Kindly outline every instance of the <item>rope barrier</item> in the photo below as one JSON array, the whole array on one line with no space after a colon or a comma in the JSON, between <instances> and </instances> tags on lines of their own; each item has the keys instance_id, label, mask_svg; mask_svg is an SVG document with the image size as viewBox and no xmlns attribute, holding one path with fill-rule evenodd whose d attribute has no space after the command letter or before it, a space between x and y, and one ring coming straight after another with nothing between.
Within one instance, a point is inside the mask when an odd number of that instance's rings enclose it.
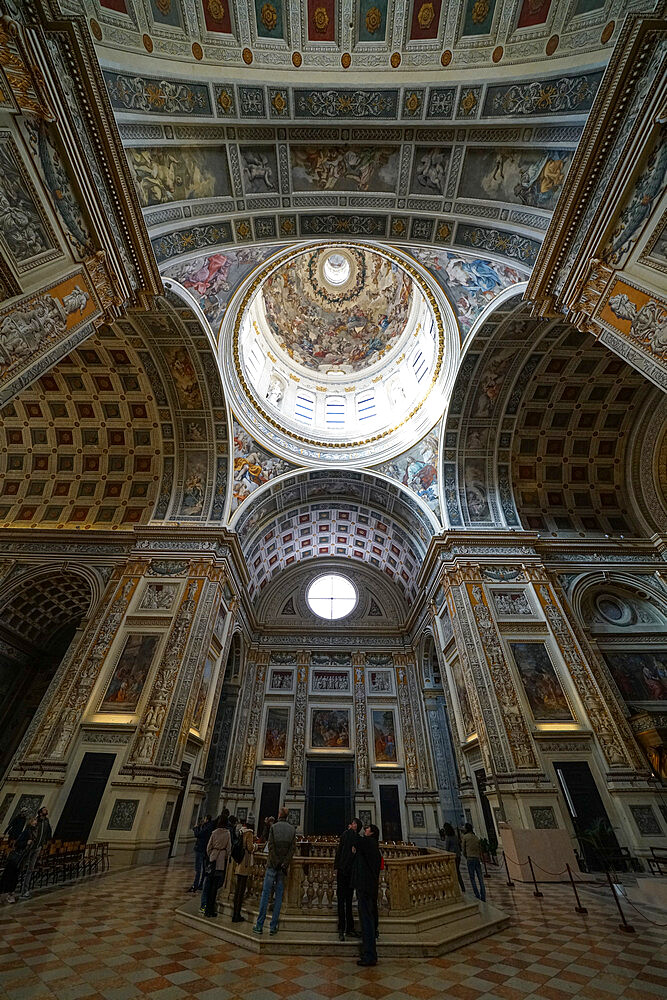
<instances>
[{"instance_id":1,"label":"rope barrier","mask_svg":"<svg viewBox=\"0 0 667 1000\"><path fill-rule=\"evenodd\" d=\"M643 913L626 895L624 898L627 903L644 919L651 924L658 927L663 928L667 928L667 923L662 923L652 920Z\"/></svg>"},{"instance_id":2,"label":"rope barrier","mask_svg":"<svg viewBox=\"0 0 667 1000\"><path fill-rule=\"evenodd\" d=\"M566 874L567 870L565 868L562 872L554 873L542 868L537 862L534 862L535 866L541 871L549 875L554 877L558 877Z\"/></svg>"}]
</instances>

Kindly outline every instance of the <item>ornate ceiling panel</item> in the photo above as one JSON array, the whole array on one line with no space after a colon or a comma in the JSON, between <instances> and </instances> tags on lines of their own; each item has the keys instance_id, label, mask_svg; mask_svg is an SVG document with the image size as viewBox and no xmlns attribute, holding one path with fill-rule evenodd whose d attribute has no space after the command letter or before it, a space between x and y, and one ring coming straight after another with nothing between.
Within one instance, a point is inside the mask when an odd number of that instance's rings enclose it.
<instances>
[{"instance_id":1,"label":"ornate ceiling panel","mask_svg":"<svg viewBox=\"0 0 667 1000\"><path fill-rule=\"evenodd\" d=\"M110 527L146 523L154 507L163 464L158 410L152 387L137 353L111 329L106 326L0 411L0 432L4 446L0 452L0 519L6 527Z\"/></svg>"},{"instance_id":2,"label":"ornate ceiling panel","mask_svg":"<svg viewBox=\"0 0 667 1000\"><path fill-rule=\"evenodd\" d=\"M299 561L337 556L361 560L378 569L399 586L410 604L416 595L415 581L434 528L423 508L399 487L366 473L325 471L304 473L269 487L246 508L235 524L251 576L250 596L262 591L271 578L282 569Z\"/></svg>"},{"instance_id":3,"label":"ornate ceiling panel","mask_svg":"<svg viewBox=\"0 0 667 1000\"><path fill-rule=\"evenodd\" d=\"M563 323L531 318L515 299L502 304L482 326L460 368L446 420L442 466L444 497L447 517L452 526L493 527L522 527L547 533L577 535L628 535L645 533L628 493L628 483L653 476L652 464L656 441L653 433L650 455L642 445L650 428L639 427L643 416L656 406L661 395L621 359L611 356L595 339ZM631 460L642 465L630 474Z\"/></svg>"},{"instance_id":4,"label":"ornate ceiling panel","mask_svg":"<svg viewBox=\"0 0 667 1000\"><path fill-rule=\"evenodd\" d=\"M88 14L95 38L108 49L153 53L156 58L262 68L344 70L351 75L370 71L400 74L416 69L450 74L480 67L493 71L494 67L596 52L614 41L616 22L629 8L623 0L463 0L449 4L436 0L305 0L301 4L284 0L189 0L61 0L62 11Z\"/></svg>"}]
</instances>

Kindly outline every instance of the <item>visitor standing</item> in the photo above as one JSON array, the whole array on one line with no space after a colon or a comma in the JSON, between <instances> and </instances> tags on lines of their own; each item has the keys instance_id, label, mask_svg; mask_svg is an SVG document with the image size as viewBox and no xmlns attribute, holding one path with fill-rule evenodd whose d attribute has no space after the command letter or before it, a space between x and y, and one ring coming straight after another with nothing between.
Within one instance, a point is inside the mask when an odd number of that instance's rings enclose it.
<instances>
[{"instance_id":1,"label":"visitor standing","mask_svg":"<svg viewBox=\"0 0 667 1000\"><path fill-rule=\"evenodd\" d=\"M482 874L481 863L481 846L480 841L473 831L473 827L470 823L466 823L461 843L463 853L467 860L468 871L474 894L477 898L484 902L486 898L485 887Z\"/></svg>"},{"instance_id":2,"label":"visitor standing","mask_svg":"<svg viewBox=\"0 0 667 1000\"><path fill-rule=\"evenodd\" d=\"M0 882L0 897L7 895L7 902L12 903L16 902L15 890L24 865L34 845L36 837L37 816L30 819L24 829L19 833L7 858Z\"/></svg>"},{"instance_id":3,"label":"visitor standing","mask_svg":"<svg viewBox=\"0 0 667 1000\"><path fill-rule=\"evenodd\" d=\"M203 883L205 870L207 845L216 825L209 813L193 828L195 839L195 874L193 882L188 892L195 893L201 890Z\"/></svg>"},{"instance_id":4,"label":"visitor standing","mask_svg":"<svg viewBox=\"0 0 667 1000\"><path fill-rule=\"evenodd\" d=\"M456 857L455 861L458 880L462 892L466 891L460 870L461 854L461 845L458 837L454 829L451 824L446 822L443 826L441 833L442 838L444 841L445 850L449 852L454 853Z\"/></svg>"},{"instance_id":5,"label":"visitor standing","mask_svg":"<svg viewBox=\"0 0 667 1000\"><path fill-rule=\"evenodd\" d=\"M287 821L288 809L282 806L279 811L277 822L272 824L268 838L268 858L257 920L253 929L254 933L262 934L271 891L275 886L275 897L272 918L270 924L270 934L274 936L277 932L283 896L285 878L296 847L296 828Z\"/></svg>"},{"instance_id":6,"label":"visitor standing","mask_svg":"<svg viewBox=\"0 0 667 1000\"><path fill-rule=\"evenodd\" d=\"M354 927L354 919L352 907L352 901L354 890L351 882L354 859L353 847L356 846L362 826L361 821L355 817L340 837L334 860L334 869L337 881L338 928L339 940L344 941L346 934L351 937L359 937L358 933Z\"/></svg>"},{"instance_id":7,"label":"visitor standing","mask_svg":"<svg viewBox=\"0 0 667 1000\"><path fill-rule=\"evenodd\" d=\"M25 828L28 817L28 813L26 809L21 809L12 819L5 830L5 836L7 836L10 842L10 848L15 840L16 841Z\"/></svg>"},{"instance_id":8,"label":"visitor standing","mask_svg":"<svg viewBox=\"0 0 667 1000\"><path fill-rule=\"evenodd\" d=\"M224 811L217 823L217 827L213 830L207 846L207 869L201 901L201 908L205 916L212 917L217 916L216 905L217 892L224 881L227 863L231 849L231 837L228 825L228 811Z\"/></svg>"},{"instance_id":9,"label":"visitor standing","mask_svg":"<svg viewBox=\"0 0 667 1000\"><path fill-rule=\"evenodd\" d=\"M255 850L254 837L254 827L249 823L242 823L240 837L232 849L232 857L235 867L233 874L236 880L234 896L232 922L242 922L245 918L240 914L245 894L248 878L254 863L253 855Z\"/></svg>"},{"instance_id":10,"label":"visitor standing","mask_svg":"<svg viewBox=\"0 0 667 1000\"><path fill-rule=\"evenodd\" d=\"M373 966L377 964L376 927L375 915L377 911L377 901L382 860L379 848L379 828L370 823L364 830L364 836L359 838L353 849L355 856L352 872L352 886L356 889L362 940L361 956L357 964L361 966Z\"/></svg>"},{"instance_id":11,"label":"visitor standing","mask_svg":"<svg viewBox=\"0 0 667 1000\"><path fill-rule=\"evenodd\" d=\"M45 806L38 810L36 817L36 825L34 829L34 839L21 870L20 884L21 888L21 898L26 899L31 898L30 887L32 874L43 848L52 837L52 830L48 815L48 810Z\"/></svg>"}]
</instances>

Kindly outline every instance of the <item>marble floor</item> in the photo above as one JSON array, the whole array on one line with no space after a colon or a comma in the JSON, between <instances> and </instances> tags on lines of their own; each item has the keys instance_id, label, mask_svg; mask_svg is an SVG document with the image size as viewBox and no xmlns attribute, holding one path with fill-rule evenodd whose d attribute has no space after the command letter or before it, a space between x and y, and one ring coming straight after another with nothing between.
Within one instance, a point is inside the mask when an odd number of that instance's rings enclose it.
<instances>
[{"instance_id":1,"label":"marble floor","mask_svg":"<svg viewBox=\"0 0 667 1000\"><path fill-rule=\"evenodd\" d=\"M562 1000L577 996L586 1000L656 1000L667 997L667 931L633 914L637 934L626 936L617 931L618 918L611 897L586 890L587 917L574 914L571 890L561 886L545 886L543 899L534 899L530 887L506 888L498 872L489 879L489 900L512 914L511 927L494 936L435 960L382 959L378 967L359 969L351 957L259 957L200 934L174 920L173 909L183 899L191 868L179 861L125 871L0 908L0 996L5 1000L232 1000L318 1000L325 997L346 1000L398 1000L402 998L474 1000Z\"/></svg>"}]
</instances>

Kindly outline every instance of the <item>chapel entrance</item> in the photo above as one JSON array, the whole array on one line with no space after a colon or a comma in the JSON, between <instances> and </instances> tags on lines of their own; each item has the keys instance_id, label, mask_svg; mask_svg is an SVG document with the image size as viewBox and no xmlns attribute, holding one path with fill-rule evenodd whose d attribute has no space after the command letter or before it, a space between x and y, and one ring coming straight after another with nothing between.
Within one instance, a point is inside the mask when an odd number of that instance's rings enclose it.
<instances>
[{"instance_id":1,"label":"chapel entrance","mask_svg":"<svg viewBox=\"0 0 667 1000\"><path fill-rule=\"evenodd\" d=\"M339 835L347 826L353 817L354 774L352 761L309 761L307 767L307 788L305 830L306 835Z\"/></svg>"},{"instance_id":2,"label":"chapel entrance","mask_svg":"<svg viewBox=\"0 0 667 1000\"><path fill-rule=\"evenodd\" d=\"M613 860L618 864L619 846L606 810L588 763L584 761L554 762L554 767L574 830L587 866L588 870L605 870Z\"/></svg>"}]
</instances>

